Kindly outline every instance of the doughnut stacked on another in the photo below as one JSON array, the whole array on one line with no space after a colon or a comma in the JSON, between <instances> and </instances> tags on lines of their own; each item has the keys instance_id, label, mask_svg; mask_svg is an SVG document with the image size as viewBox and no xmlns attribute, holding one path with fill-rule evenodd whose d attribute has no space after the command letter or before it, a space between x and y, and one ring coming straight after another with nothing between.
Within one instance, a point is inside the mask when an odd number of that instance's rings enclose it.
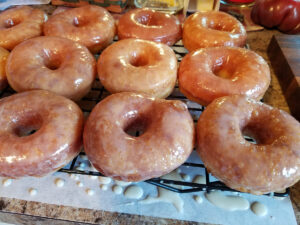
<instances>
[{"instance_id":1,"label":"doughnut stacked on another","mask_svg":"<svg viewBox=\"0 0 300 225\"><path fill-rule=\"evenodd\" d=\"M254 99L259 100L262 98L269 86L271 77L269 67L263 58L254 52L243 48L229 47L216 47L212 48L204 48L187 54L181 61L178 73L179 87L181 92L190 99L202 105L207 105L215 99L224 96L237 94L244 95Z\"/></svg>"},{"instance_id":2,"label":"doughnut stacked on another","mask_svg":"<svg viewBox=\"0 0 300 225\"><path fill-rule=\"evenodd\" d=\"M116 42L103 51L98 60L98 75L101 82L106 89L111 93L124 92L132 92L145 93L158 98L165 98L171 94L175 85L177 77L177 61L176 56L172 49L165 44L157 43L151 41L136 39L127 39Z\"/></svg>"},{"instance_id":3,"label":"doughnut stacked on another","mask_svg":"<svg viewBox=\"0 0 300 225\"><path fill-rule=\"evenodd\" d=\"M43 31L46 36L54 36L67 38L79 43L85 46L93 53L97 53L101 50L108 46L112 42L115 35L116 31L115 23L113 18L107 10L101 7L93 5L84 6L63 11L52 16L49 19L44 25Z\"/></svg>"},{"instance_id":4,"label":"doughnut stacked on another","mask_svg":"<svg viewBox=\"0 0 300 225\"><path fill-rule=\"evenodd\" d=\"M96 73L96 61L87 48L77 43L65 38L44 36L27 40L15 47L8 57L6 68L7 78L10 85L15 91L20 92L37 89L48 90L60 95L64 96L73 100L79 100L88 93L94 80Z\"/></svg>"},{"instance_id":5,"label":"doughnut stacked on another","mask_svg":"<svg viewBox=\"0 0 300 225\"><path fill-rule=\"evenodd\" d=\"M201 115L197 125L197 150L207 169L215 176L231 188L241 191L256 194L262 194L282 190L296 183L300 178L300 123L287 113L267 105L244 96L234 95L216 99L208 106ZM257 143L251 143L244 139L243 135L247 135L255 139Z\"/></svg>"},{"instance_id":6,"label":"doughnut stacked on another","mask_svg":"<svg viewBox=\"0 0 300 225\"><path fill-rule=\"evenodd\" d=\"M6 10L0 13L0 46L6 49L11 50L17 45L22 42L28 39L42 35L42 28L43 24L47 19L47 15L43 11L26 6L21 6Z\"/></svg>"},{"instance_id":7,"label":"doughnut stacked on another","mask_svg":"<svg viewBox=\"0 0 300 225\"><path fill-rule=\"evenodd\" d=\"M83 114L79 107L72 101L61 96L58 96L50 92L41 90L20 93L0 99L0 176L15 178L25 176L43 176L55 171L64 166L78 154L82 145Z\"/></svg>"},{"instance_id":8,"label":"doughnut stacked on another","mask_svg":"<svg viewBox=\"0 0 300 225\"><path fill-rule=\"evenodd\" d=\"M188 111L187 107L182 101L155 99L147 95L125 92L114 94L109 96L96 105L92 111L86 123L83 136L84 140L84 149L89 159L95 168L102 173L115 179L129 181L140 181L163 175L170 172L185 162L193 149L194 131L194 124L191 116ZM126 132L132 129L138 129L144 131L138 137L132 136Z\"/></svg>"},{"instance_id":9,"label":"doughnut stacked on another","mask_svg":"<svg viewBox=\"0 0 300 225\"><path fill-rule=\"evenodd\" d=\"M208 12L198 12L188 17L184 23L183 28L183 38L182 40L184 45L189 51L193 51L201 48L223 46L230 46L243 47L246 43L246 39L247 35L244 26L236 19L232 16L226 13L222 12L214 11Z\"/></svg>"},{"instance_id":10,"label":"doughnut stacked on another","mask_svg":"<svg viewBox=\"0 0 300 225\"><path fill-rule=\"evenodd\" d=\"M118 35L119 39L134 38L148 40L166 44L171 46L181 39L182 31L180 21L176 17L172 15L159 12L145 8L146 9L134 9L129 11L122 16L119 21L118 26Z\"/></svg>"}]
</instances>

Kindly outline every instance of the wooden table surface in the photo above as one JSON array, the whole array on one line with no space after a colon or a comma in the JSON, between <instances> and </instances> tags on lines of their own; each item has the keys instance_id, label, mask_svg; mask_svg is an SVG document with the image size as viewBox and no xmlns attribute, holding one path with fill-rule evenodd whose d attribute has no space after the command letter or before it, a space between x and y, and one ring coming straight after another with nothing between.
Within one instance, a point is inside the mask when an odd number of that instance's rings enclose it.
<instances>
[{"instance_id":1,"label":"wooden table surface","mask_svg":"<svg viewBox=\"0 0 300 225\"><path fill-rule=\"evenodd\" d=\"M42 203L15 199L11 199L0 197L0 221L18 224L74 224L79 224L83 223L94 224L100 223L105 224L163 224L167 223L172 224L180 224L184 225L191 224L197 224L190 222L173 220L125 214L106 212L98 210L93 210L82 208L81 209L77 208ZM265 31L253 32L248 33L248 42L251 49L255 51L267 60L270 66L270 62L267 55L267 48L271 39L274 34L281 34L275 30L263 30ZM265 102L273 106L289 112L289 109L281 90L280 86L272 68L271 67L272 79L271 84L264 98ZM291 188L291 198L298 224L300 224L300 182L299 182Z\"/></svg>"}]
</instances>

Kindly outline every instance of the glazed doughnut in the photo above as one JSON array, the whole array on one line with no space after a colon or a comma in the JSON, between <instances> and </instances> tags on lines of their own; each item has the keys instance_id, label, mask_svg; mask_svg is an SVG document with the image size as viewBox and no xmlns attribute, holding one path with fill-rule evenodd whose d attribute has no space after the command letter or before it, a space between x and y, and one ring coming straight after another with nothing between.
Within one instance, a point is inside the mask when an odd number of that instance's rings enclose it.
<instances>
[{"instance_id":1,"label":"glazed doughnut","mask_svg":"<svg viewBox=\"0 0 300 225\"><path fill-rule=\"evenodd\" d=\"M0 48L0 91L4 89L7 85L7 81L5 69L7 58L9 54L9 52L5 49L1 47Z\"/></svg>"},{"instance_id":2,"label":"glazed doughnut","mask_svg":"<svg viewBox=\"0 0 300 225\"><path fill-rule=\"evenodd\" d=\"M67 164L71 160L79 153L82 143L83 113L77 105L70 100L47 91L41 90L20 93L4 98L0 100L0 176L15 178L25 176L42 176L55 171Z\"/></svg>"},{"instance_id":3,"label":"glazed doughnut","mask_svg":"<svg viewBox=\"0 0 300 225\"><path fill-rule=\"evenodd\" d=\"M183 94L190 99L202 105L207 105L216 98L228 95L239 94L244 95L259 100L262 98L270 83L270 71L268 66L264 59L254 52L246 49L233 47L214 47L197 50L186 55L181 62L178 73L179 87Z\"/></svg>"},{"instance_id":4,"label":"glazed doughnut","mask_svg":"<svg viewBox=\"0 0 300 225\"><path fill-rule=\"evenodd\" d=\"M116 31L115 23L113 18L106 9L98 6L92 5L88 5L77 8L69 9L56 14L50 17L48 21L44 25L44 34L47 36L54 36L67 38L80 43L88 48L92 53L96 53L103 49L111 43L115 35Z\"/></svg>"},{"instance_id":5,"label":"glazed doughnut","mask_svg":"<svg viewBox=\"0 0 300 225\"><path fill-rule=\"evenodd\" d=\"M43 11L26 6L14 7L16 8L9 9L1 13L0 14L0 46L9 50L11 50L17 45L25 40L42 35L42 27L43 23L47 20L47 15Z\"/></svg>"},{"instance_id":6,"label":"glazed doughnut","mask_svg":"<svg viewBox=\"0 0 300 225\"><path fill-rule=\"evenodd\" d=\"M172 45L181 39L182 30L181 25L179 21L175 16L163 13L148 9L133 9L123 15L120 19L118 25L118 35L119 39L131 38L135 38L140 39L149 40L166 44L171 46Z\"/></svg>"},{"instance_id":7,"label":"glazed doughnut","mask_svg":"<svg viewBox=\"0 0 300 225\"><path fill-rule=\"evenodd\" d=\"M90 89L96 74L96 61L87 48L68 39L57 37L42 36L28 40L15 47L8 58L6 68L7 78L10 85L15 91L20 92L36 89L41 89L48 90L74 100L78 100L87 94Z\"/></svg>"},{"instance_id":8,"label":"glazed doughnut","mask_svg":"<svg viewBox=\"0 0 300 225\"><path fill-rule=\"evenodd\" d=\"M109 96L96 105L92 111L85 125L83 138L85 151L89 159L95 168L105 175L119 180L134 181L138 181L160 176L173 170L182 164L188 157L193 149L194 131L194 124L186 106L183 102L175 100L169 100L155 99L143 94L125 92L114 94ZM138 137L132 136L126 133L127 131L137 127L144 132Z\"/></svg>"},{"instance_id":9,"label":"glazed doughnut","mask_svg":"<svg viewBox=\"0 0 300 225\"><path fill-rule=\"evenodd\" d=\"M183 29L183 44L189 51L193 51L201 48L221 46L230 46L243 47L246 42L246 31L243 25L236 19L232 16L226 13L222 12L214 11L208 12L198 12L188 17L184 24Z\"/></svg>"},{"instance_id":10,"label":"glazed doughnut","mask_svg":"<svg viewBox=\"0 0 300 225\"><path fill-rule=\"evenodd\" d=\"M117 42L111 45L100 55L97 66L98 75L101 82L106 89L111 93L122 92L134 92L145 93L158 98L166 98L172 91L175 85L177 77L177 59L172 49L167 45L145 40L135 39L126 39Z\"/></svg>"},{"instance_id":11,"label":"glazed doughnut","mask_svg":"<svg viewBox=\"0 0 300 225\"><path fill-rule=\"evenodd\" d=\"M300 177L300 123L287 113L262 103L242 96L235 95L233 96L228 96L217 99L210 104L201 115L197 125L197 142L198 146L197 150L207 169L216 177L225 183L229 187L240 191L258 194L267 193L284 189L292 185L298 181ZM243 135L248 135L256 140L257 144L251 143L245 140Z\"/></svg>"}]
</instances>

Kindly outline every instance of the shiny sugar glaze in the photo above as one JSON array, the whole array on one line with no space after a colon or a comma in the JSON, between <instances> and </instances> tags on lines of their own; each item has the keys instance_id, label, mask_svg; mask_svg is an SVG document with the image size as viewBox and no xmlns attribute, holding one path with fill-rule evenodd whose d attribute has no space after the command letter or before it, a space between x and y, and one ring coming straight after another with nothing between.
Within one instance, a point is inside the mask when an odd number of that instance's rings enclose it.
<instances>
[{"instance_id":1,"label":"shiny sugar glaze","mask_svg":"<svg viewBox=\"0 0 300 225\"><path fill-rule=\"evenodd\" d=\"M114 37L116 33L116 29L115 22L113 18L107 10L101 7L93 5L88 5L80 7L66 10L51 16L50 18L44 25L43 31L46 36L54 36L67 38L79 43L87 47L92 53L96 53L108 46L112 42Z\"/></svg>"},{"instance_id":2,"label":"shiny sugar glaze","mask_svg":"<svg viewBox=\"0 0 300 225\"><path fill-rule=\"evenodd\" d=\"M9 50L11 50L17 45L25 40L42 35L42 27L48 16L43 11L26 6L21 6L6 10L0 13L0 46Z\"/></svg>"},{"instance_id":3,"label":"shiny sugar glaze","mask_svg":"<svg viewBox=\"0 0 300 225\"><path fill-rule=\"evenodd\" d=\"M183 26L183 38L182 38L184 46L190 51L193 51L201 48L221 46L233 46L242 47L245 45L247 36L246 31L242 24L236 19L232 16L228 14L223 12L212 11L210 12L201 12L195 13L187 18Z\"/></svg>"},{"instance_id":4,"label":"shiny sugar glaze","mask_svg":"<svg viewBox=\"0 0 300 225\"><path fill-rule=\"evenodd\" d=\"M89 92L96 75L96 63L94 58L87 48L68 39L57 37L42 36L25 41L16 47L10 54L7 60L6 71L9 84L15 91L20 92L36 89L48 90L60 95L64 96L73 100L79 100Z\"/></svg>"},{"instance_id":5,"label":"shiny sugar glaze","mask_svg":"<svg viewBox=\"0 0 300 225\"><path fill-rule=\"evenodd\" d=\"M148 9L133 9L124 14L120 19L118 25L118 35L119 39L131 38L135 38L154 41L166 44L171 46L181 39L181 25L179 21L175 16L163 13Z\"/></svg>"},{"instance_id":6,"label":"shiny sugar glaze","mask_svg":"<svg viewBox=\"0 0 300 225\"><path fill-rule=\"evenodd\" d=\"M0 176L11 177L15 178L25 176L42 176L55 171L67 164L71 160L79 153L82 143L81 139L83 122L83 114L79 107L71 101L65 98L43 90L37 90L16 94L0 99L0 109L1 113L0 122Z\"/></svg>"},{"instance_id":7,"label":"shiny sugar glaze","mask_svg":"<svg viewBox=\"0 0 300 225\"><path fill-rule=\"evenodd\" d=\"M105 88L111 93L123 92L125 91L143 93L148 94L154 97L165 98L173 91L177 77L177 59L172 49L166 45L144 40L130 39L124 39L113 44L103 51L99 58L97 66L99 79Z\"/></svg>"},{"instance_id":8,"label":"shiny sugar glaze","mask_svg":"<svg viewBox=\"0 0 300 225\"><path fill-rule=\"evenodd\" d=\"M169 172L176 168L184 162L190 154L193 148L194 124L185 104L180 101L161 100L148 97L142 94L137 94L125 92L111 95L98 103L91 113L84 128L84 145L85 151L94 167L105 175L119 180L130 181L139 181L160 176ZM131 136L125 132L129 127L142 127L144 132L138 137Z\"/></svg>"},{"instance_id":9,"label":"shiny sugar glaze","mask_svg":"<svg viewBox=\"0 0 300 225\"><path fill-rule=\"evenodd\" d=\"M197 125L197 150L207 169L216 177L222 181L231 188L239 191L260 194L281 190L292 185L300 179L300 123L287 113L262 103L242 96L235 95L220 98L212 102L201 115ZM251 143L245 140L243 135L247 135L255 139L257 144Z\"/></svg>"}]
</instances>

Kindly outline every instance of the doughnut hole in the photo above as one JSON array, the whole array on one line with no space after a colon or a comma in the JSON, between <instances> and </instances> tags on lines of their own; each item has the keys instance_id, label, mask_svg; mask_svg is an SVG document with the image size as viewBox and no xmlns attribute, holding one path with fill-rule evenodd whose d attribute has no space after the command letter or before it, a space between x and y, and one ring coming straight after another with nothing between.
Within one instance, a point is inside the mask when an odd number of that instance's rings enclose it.
<instances>
[{"instance_id":1,"label":"doughnut hole","mask_svg":"<svg viewBox=\"0 0 300 225\"><path fill-rule=\"evenodd\" d=\"M20 137L24 137L29 136L35 133L42 127L43 121L42 117L39 114L31 112L28 112L21 117L16 119L16 121L13 127L13 131L16 136Z\"/></svg>"},{"instance_id":2,"label":"doughnut hole","mask_svg":"<svg viewBox=\"0 0 300 225\"><path fill-rule=\"evenodd\" d=\"M212 73L216 76L226 79L231 79L233 76L234 75L236 66L235 66L233 62L231 62L230 58L228 58L225 60L221 58L217 59L214 59L214 63L215 62L212 67Z\"/></svg>"},{"instance_id":3,"label":"doughnut hole","mask_svg":"<svg viewBox=\"0 0 300 225\"><path fill-rule=\"evenodd\" d=\"M245 139L249 142L260 145L269 145L273 143L281 134L276 131L279 131L280 129L277 130L272 127L272 121L270 120L270 116L267 115L270 113L268 110L262 111L258 111L254 110L249 120L244 122L246 123L241 128L241 132Z\"/></svg>"},{"instance_id":4,"label":"doughnut hole","mask_svg":"<svg viewBox=\"0 0 300 225\"><path fill-rule=\"evenodd\" d=\"M20 19L14 18L10 18L6 20L5 20L4 24L4 28L8 29L9 28L13 27L21 23Z\"/></svg>"},{"instance_id":5,"label":"doughnut hole","mask_svg":"<svg viewBox=\"0 0 300 225\"><path fill-rule=\"evenodd\" d=\"M137 17L139 18L136 19L138 23L139 23L146 26L160 26L161 24L161 23L158 16L155 15L157 14L144 14Z\"/></svg>"},{"instance_id":6,"label":"doughnut hole","mask_svg":"<svg viewBox=\"0 0 300 225\"><path fill-rule=\"evenodd\" d=\"M43 56L44 62L45 67L49 69L50 70L56 70L60 68L62 62L60 57L56 54L54 54L49 50L44 50L45 55Z\"/></svg>"},{"instance_id":7,"label":"doughnut hole","mask_svg":"<svg viewBox=\"0 0 300 225\"><path fill-rule=\"evenodd\" d=\"M148 58L146 56L142 55L139 55L135 56L131 58L129 63L133 66L135 67L139 67L146 66L149 64Z\"/></svg>"},{"instance_id":8,"label":"doughnut hole","mask_svg":"<svg viewBox=\"0 0 300 225\"><path fill-rule=\"evenodd\" d=\"M161 60L161 56L158 50L150 47L152 46L147 46L137 51L132 52L130 56L129 57L129 64L135 67L139 67L150 66L154 65L159 61Z\"/></svg>"},{"instance_id":9,"label":"doughnut hole","mask_svg":"<svg viewBox=\"0 0 300 225\"><path fill-rule=\"evenodd\" d=\"M77 27L81 27L86 26L89 22L90 21L82 17L74 17L73 20L73 26Z\"/></svg>"},{"instance_id":10,"label":"doughnut hole","mask_svg":"<svg viewBox=\"0 0 300 225\"><path fill-rule=\"evenodd\" d=\"M126 123L123 127L124 132L130 136L137 137L142 136L140 135L144 134L148 127L149 123L149 118L144 115L137 114L131 118L128 119Z\"/></svg>"}]
</instances>

